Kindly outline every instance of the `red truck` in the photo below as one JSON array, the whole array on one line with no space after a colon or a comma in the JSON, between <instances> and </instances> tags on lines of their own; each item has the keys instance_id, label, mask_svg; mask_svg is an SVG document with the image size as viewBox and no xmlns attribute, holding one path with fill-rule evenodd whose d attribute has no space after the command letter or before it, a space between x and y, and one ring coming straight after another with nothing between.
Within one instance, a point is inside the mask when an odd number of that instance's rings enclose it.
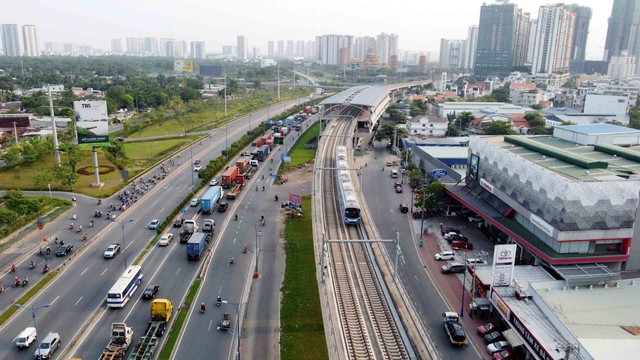
<instances>
[{"instance_id":1,"label":"red truck","mask_svg":"<svg viewBox=\"0 0 640 360\"><path fill-rule=\"evenodd\" d=\"M313 109L311 106L306 106L303 111L303 113L308 114L312 113Z\"/></svg>"},{"instance_id":2,"label":"red truck","mask_svg":"<svg viewBox=\"0 0 640 360\"><path fill-rule=\"evenodd\" d=\"M236 167L238 167L239 173L244 173L245 170L249 163L247 159L245 158L241 159L236 162Z\"/></svg>"},{"instance_id":3,"label":"red truck","mask_svg":"<svg viewBox=\"0 0 640 360\"><path fill-rule=\"evenodd\" d=\"M238 167L234 166L232 166L227 169L222 175L221 180L222 178L222 187L226 189L232 188L235 183L236 178L238 175Z\"/></svg>"}]
</instances>

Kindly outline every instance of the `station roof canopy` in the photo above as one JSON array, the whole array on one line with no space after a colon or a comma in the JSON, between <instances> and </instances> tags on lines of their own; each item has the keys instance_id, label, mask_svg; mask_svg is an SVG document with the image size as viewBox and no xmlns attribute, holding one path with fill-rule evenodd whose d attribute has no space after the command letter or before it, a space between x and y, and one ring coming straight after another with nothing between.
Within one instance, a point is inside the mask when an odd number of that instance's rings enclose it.
<instances>
[{"instance_id":1,"label":"station roof canopy","mask_svg":"<svg viewBox=\"0 0 640 360\"><path fill-rule=\"evenodd\" d=\"M321 102L321 105L357 105L361 106L374 107L382 101L392 90L387 86L355 86L332 96Z\"/></svg>"}]
</instances>

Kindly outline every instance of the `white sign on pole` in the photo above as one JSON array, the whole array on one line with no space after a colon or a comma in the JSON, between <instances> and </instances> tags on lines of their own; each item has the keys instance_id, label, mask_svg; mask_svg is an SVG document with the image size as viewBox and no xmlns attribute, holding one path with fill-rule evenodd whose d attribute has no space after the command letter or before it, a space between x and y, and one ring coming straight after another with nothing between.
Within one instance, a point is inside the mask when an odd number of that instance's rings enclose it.
<instances>
[{"instance_id":1,"label":"white sign on pole","mask_svg":"<svg viewBox=\"0 0 640 360\"><path fill-rule=\"evenodd\" d=\"M74 101L74 109L76 120L76 126L78 142L79 145L101 146L108 146L109 142L108 123L107 104L105 100L83 100L81 101Z\"/></svg>"}]
</instances>

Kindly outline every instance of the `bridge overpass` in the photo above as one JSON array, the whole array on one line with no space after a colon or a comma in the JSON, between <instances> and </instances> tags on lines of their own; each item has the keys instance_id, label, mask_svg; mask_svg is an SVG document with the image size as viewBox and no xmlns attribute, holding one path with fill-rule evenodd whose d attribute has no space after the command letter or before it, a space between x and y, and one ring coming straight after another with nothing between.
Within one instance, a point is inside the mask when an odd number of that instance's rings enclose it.
<instances>
[{"instance_id":1,"label":"bridge overpass","mask_svg":"<svg viewBox=\"0 0 640 360\"><path fill-rule=\"evenodd\" d=\"M339 112L339 110L350 107L361 110L360 115L356 118L358 130L370 132L389 105L395 102L397 97L402 97L409 90L415 87L427 85L432 82L428 80L421 80L419 81L399 83L386 85L366 86L355 86L345 90L326 99L320 103L326 116L333 112Z\"/></svg>"}]
</instances>

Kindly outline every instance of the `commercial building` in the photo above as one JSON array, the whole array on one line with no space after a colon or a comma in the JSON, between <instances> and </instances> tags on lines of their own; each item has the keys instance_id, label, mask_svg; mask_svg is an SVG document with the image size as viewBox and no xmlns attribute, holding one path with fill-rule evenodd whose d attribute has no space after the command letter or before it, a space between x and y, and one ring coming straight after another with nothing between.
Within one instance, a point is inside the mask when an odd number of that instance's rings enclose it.
<instances>
[{"instance_id":1,"label":"commercial building","mask_svg":"<svg viewBox=\"0 0 640 360\"><path fill-rule=\"evenodd\" d=\"M440 52L440 61L439 61L441 69L459 69L463 68L464 58L464 54L466 46L466 40L455 40L441 39Z\"/></svg>"},{"instance_id":2,"label":"commercial building","mask_svg":"<svg viewBox=\"0 0 640 360\"><path fill-rule=\"evenodd\" d=\"M541 265L550 268L566 265L589 264L602 264L613 270L640 270L640 248L631 245L640 235L635 223L639 218L640 178L635 175L640 168L640 131L615 125L600 124L555 127L553 136L515 136L471 137L469 144L470 153L469 168L464 185L447 187L448 194L484 218L487 230L503 242L515 244L517 248L517 258L521 264Z\"/></svg>"},{"instance_id":3,"label":"commercial building","mask_svg":"<svg viewBox=\"0 0 640 360\"><path fill-rule=\"evenodd\" d=\"M591 8L575 4L572 4L564 6L575 14L575 25L572 45L570 69L571 74L583 73L584 62L586 58L586 48L589 31L589 27L592 14Z\"/></svg>"},{"instance_id":4,"label":"commercial building","mask_svg":"<svg viewBox=\"0 0 640 360\"><path fill-rule=\"evenodd\" d=\"M602 92L591 92L586 94L584 105L583 113L593 115L612 115L615 120L627 125L629 121L627 116L629 104L629 99L628 95L621 92L607 91Z\"/></svg>"},{"instance_id":5,"label":"commercial building","mask_svg":"<svg viewBox=\"0 0 640 360\"><path fill-rule=\"evenodd\" d=\"M614 0L611 14L609 21L606 39L605 43L604 60L609 61L613 55L621 55L622 51L627 51L629 56L634 56L640 60L640 44L637 39L640 39L640 1L636 0Z\"/></svg>"},{"instance_id":6,"label":"commercial building","mask_svg":"<svg viewBox=\"0 0 640 360\"><path fill-rule=\"evenodd\" d=\"M340 60L340 48L346 48L351 49L353 45L353 36L345 35L325 35L316 37L316 49L317 61L324 65L338 65Z\"/></svg>"},{"instance_id":7,"label":"commercial building","mask_svg":"<svg viewBox=\"0 0 640 360\"><path fill-rule=\"evenodd\" d=\"M407 122L407 134L412 135L432 136L441 137L445 136L448 128L448 121L446 118L442 118L435 116L425 116L421 117L415 117L411 119Z\"/></svg>"},{"instance_id":8,"label":"commercial building","mask_svg":"<svg viewBox=\"0 0 640 360\"><path fill-rule=\"evenodd\" d=\"M20 38L19 33L19 29L17 24L2 24L1 28L2 38L3 51L5 56L22 56L22 50Z\"/></svg>"},{"instance_id":9,"label":"commercial building","mask_svg":"<svg viewBox=\"0 0 640 360\"><path fill-rule=\"evenodd\" d=\"M245 36L239 35L237 37L236 54L237 58L241 60L246 60L248 57L248 41Z\"/></svg>"},{"instance_id":10,"label":"commercial building","mask_svg":"<svg viewBox=\"0 0 640 360\"><path fill-rule=\"evenodd\" d=\"M570 65L576 18L575 14L571 11L564 7L564 4L549 5L541 6L539 10L535 35L533 60L531 72L533 76L539 73L547 74L568 73Z\"/></svg>"},{"instance_id":11,"label":"commercial building","mask_svg":"<svg viewBox=\"0 0 640 360\"><path fill-rule=\"evenodd\" d=\"M35 25L22 25L23 49L23 56L30 57L36 57L40 55L38 44L38 39Z\"/></svg>"}]
</instances>

